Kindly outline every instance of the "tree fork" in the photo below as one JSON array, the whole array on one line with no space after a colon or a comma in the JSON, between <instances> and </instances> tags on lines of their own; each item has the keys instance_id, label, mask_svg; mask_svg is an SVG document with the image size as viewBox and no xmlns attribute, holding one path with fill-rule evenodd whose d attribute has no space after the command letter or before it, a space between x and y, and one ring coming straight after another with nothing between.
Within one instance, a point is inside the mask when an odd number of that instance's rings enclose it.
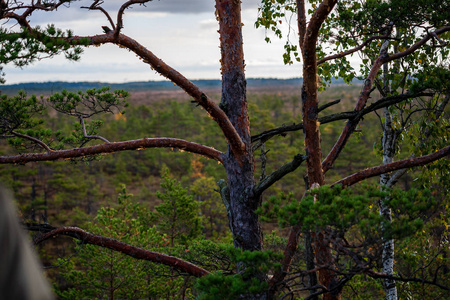
<instances>
[{"instance_id":1,"label":"tree fork","mask_svg":"<svg viewBox=\"0 0 450 300\"><path fill-rule=\"evenodd\" d=\"M227 115L245 145L245 151L241 157L237 157L230 147L229 151L224 155L224 164L227 174L230 197L230 212L231 216L230 225L233 235L234 245L244 250L261 250L262 244L262 234L258 218L255 211L259 204L261 198L252 191L255 185L254 170L249 122L246 97L246 82L244 70L244 59L240 1L232 0L216 0L216 12L219 23L219 29L221 52L222 94L220 105Z\"/></svg>"}]
</instances>

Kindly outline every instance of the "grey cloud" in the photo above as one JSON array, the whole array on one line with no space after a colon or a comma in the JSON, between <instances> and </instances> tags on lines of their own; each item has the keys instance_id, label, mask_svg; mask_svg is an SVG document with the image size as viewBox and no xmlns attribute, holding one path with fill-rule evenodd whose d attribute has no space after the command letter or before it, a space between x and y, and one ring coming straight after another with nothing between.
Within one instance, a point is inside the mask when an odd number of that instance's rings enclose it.
<instances>
[{"instance_id":1,"label":"grey cloud","mask_svg":"<svg viewBox=\"0 0 450 300\"><path fill-rule=\"evenodd\" d=\"M132 5L127 12L154 12L176 14L196 14L214 12L215 0L154 0L144 5ZM81 7L88 7L92 4L93 0L80 0L66 6L60 7L57 12L35 12L32 18L33 22L40 23L45 23L63 21L69 21L82 19L101 18L102 14L98 11L88 11L85 9L81 9ZM126 0L104 0L103 6L111 15L113 19L115 19L116 13L119 8ZM242 9L256 9L261 1L262 0L242 0Z\"/></svg>"}]
</instances>

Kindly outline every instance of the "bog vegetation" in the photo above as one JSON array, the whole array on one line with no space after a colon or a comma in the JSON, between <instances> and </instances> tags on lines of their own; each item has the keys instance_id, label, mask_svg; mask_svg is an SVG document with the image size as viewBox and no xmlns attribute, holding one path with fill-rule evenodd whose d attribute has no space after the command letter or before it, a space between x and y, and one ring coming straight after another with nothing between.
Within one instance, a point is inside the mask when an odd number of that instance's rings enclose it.
<instances>
[{"instance_id":1,"label":"bog vegetation","mask_svg":"<svg viewBox=\"0 0 450 300\"><path fill-rule=\"evenodd\" d=\"M0 29L0 61L23 67L38 59L64 54L68 60L78 60L84 47L111 44L133 51L145 64L180 87L189 97L156 100L146 96L138 102L133 91L115 90L105 87L72 92L64 90L41 98L21 91L14 95L0 94L1 176L15 192L27 230L38 232L33 238L38 246L57 295L67 299L103 298L294 299L317 299L418 298L448 297L450 288L448 223L449 187L449 108L450 94L448 1L412 1L262 0L256 25L279 38L286 38L278 26L290 18L296 19L298 41L287 37L285 63L301 62L302 80L295 88L253 90L246 85L240 1L215 0L221 55L222 88L220 92L196 85L122 31L125 13L132 6L151 4L152 0L125 0L112 18L106 2L96 0L80 9L100 13L111 27L102 34L78 37L71 31L63 32L54 25L33 26L31 15L38 10L56 13L61 5L70 6L71 0L47 1L0 1L1 19L9 22ZM355 86L329 86L333 76ZM359 71L349 63L349 55L359 56Z\"/></svg>"}]
</instances>

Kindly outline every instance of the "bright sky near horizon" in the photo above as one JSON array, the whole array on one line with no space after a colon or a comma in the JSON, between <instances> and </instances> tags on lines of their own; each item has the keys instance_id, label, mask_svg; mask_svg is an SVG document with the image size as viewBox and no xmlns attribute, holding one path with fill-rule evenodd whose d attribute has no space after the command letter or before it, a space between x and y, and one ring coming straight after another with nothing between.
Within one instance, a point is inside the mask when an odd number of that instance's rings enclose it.
<instances>
[{"instance_id":1,"label":"bright sky near horizon","mask_svg":"<svg viewBox=\"0 0 450 300\"><path fill-rule=\"evenodd\" d=\"M146 4L147 7L135 6L125 12L123 32L142 44L170 65L190 79L220 79L220 56L218 26L214 12L214 0L156 0ZM100 47L90 47L85 49L80 61L76 62L67 61L61 56L50 59L44 59L22 69L10 65L4 66L6 84L29 82L62 81L98 81L116 83L135 81L161 80L165 79L157 74L130 52L113 45L104 45ZM298 62L286 67L283 63L282 56L285 39L280 40L272 36L272 43L268 44L264 41L265 35L264 29L256 29L254 25L257 18L259 0L243 0L242 15L246 69L246 78L284 78L301 77L301 66ZM54 12L35 12L31 18L31 24L45 26L51 22L61 29L72 29L75 35L93 35L102 33L101 26L109 24L103 14L98 11L89 11L79 7L89 6L92 0L75 1L70 7L63 7ZM124 0L105 0L104 6L115 20L117 9ZM296 39L296 29L291 27L291 38ZM295 17L292 24L295 28Z\"/></svg>"}]
</instances>

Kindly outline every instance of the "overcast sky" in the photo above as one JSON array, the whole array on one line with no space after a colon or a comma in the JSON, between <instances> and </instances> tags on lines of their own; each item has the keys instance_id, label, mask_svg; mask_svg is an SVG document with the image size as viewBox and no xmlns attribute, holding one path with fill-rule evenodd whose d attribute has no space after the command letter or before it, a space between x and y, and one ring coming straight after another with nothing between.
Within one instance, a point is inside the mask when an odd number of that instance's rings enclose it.
<instances>
[{"instance_id":1,"label":"overcast sky","mask_svg":"<svg viewBox=\"0 0 450 300\"><path fill-rule=\"evenodd\" d=\"M214 0L161 0L149 2L146 7L137 6L126 11L123 32L138 41L170 65L190 79L220 79L220 56L218 26L214 13ZM104 46L86 48L79 62L70 62L61 57L43 60L21 69L10 66L4 66L7 84L24 82L65 81L102 81L119 83L133 81L163 80L164 78L154 72L131 52L113 45L102 45ZM259 0L244 0L242 15L246 69L246 77L264 77L289 78L301 76L301 67L299 63L289 66L284 65L282 60L283 46L286 40L272 39L272 43L268 44L264 41L265 33L264 29L256 29L254 25L257 17ZM83 0L76 2L69 7L62 7L56 12L34 14L31 19L32 25L45 25L51 23L62 29L72 29L76 35L93 35L102 33L101 25L109 25L105 17L98 11L89 11L79 7L89 6L92 1ZM110 13L114 20L116 16L115 12L123 0L105 0L104 6ZM296 39L296 32L293 28L291 38Z\"/></svg>"}]
</instances>

